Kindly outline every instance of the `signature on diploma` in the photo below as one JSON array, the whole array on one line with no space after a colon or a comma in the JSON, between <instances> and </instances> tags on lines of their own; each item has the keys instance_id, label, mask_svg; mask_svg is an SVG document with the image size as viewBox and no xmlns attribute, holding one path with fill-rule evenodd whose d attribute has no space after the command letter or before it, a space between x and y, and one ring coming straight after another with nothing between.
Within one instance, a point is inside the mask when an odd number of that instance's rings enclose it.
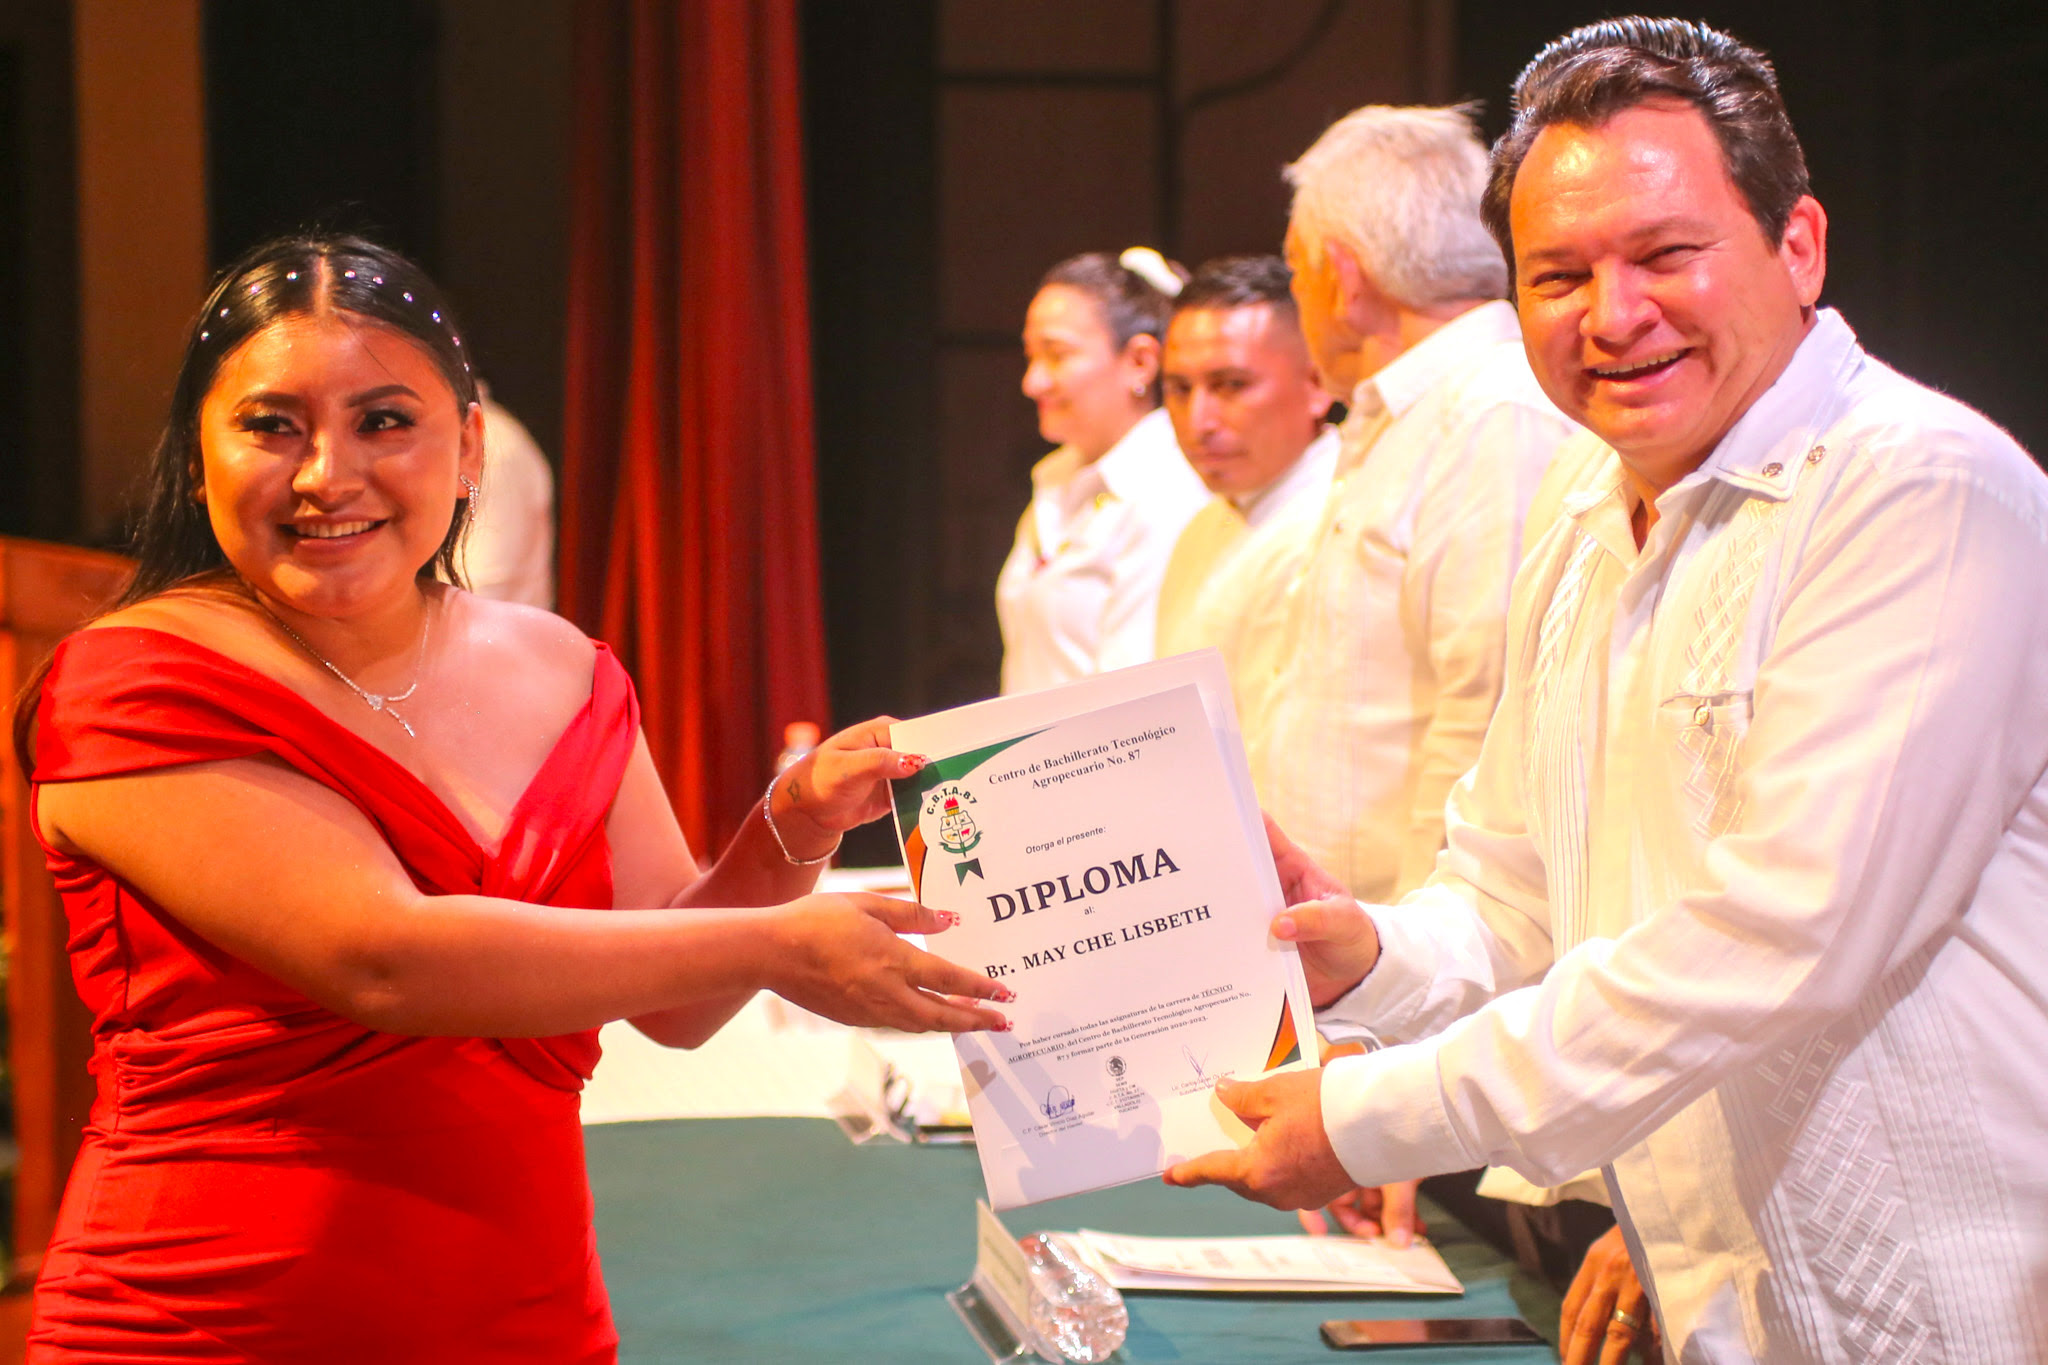
<instances>
[{"instance_id":1,"label":"signature on diploma","mask_svg":"<svg viewBox=\"0 0 2048 1365\"><path fill-rule=\"evenodd\" d=\"M1184 1057L1192 1069L1196 1079L1207 1079L1207 1074L1203 1065L1204 1057L1197 1057L1187 1044L1183 1043L1181 1049Z\"/></svg>"},{"instance_id":2,"label":"signature on diploma","mask_svg":"<svg viewBox=\"0 0 2048 1365\"><path fill-rule=\"evenodd\" d=\"M1042 1107L1042 1113L1049 1119L1058 1117L1074 1109L1076 1101L1072 1094L1063 1086L1055 1085L1046 1094Z\"/></svg>"}]
</instances>

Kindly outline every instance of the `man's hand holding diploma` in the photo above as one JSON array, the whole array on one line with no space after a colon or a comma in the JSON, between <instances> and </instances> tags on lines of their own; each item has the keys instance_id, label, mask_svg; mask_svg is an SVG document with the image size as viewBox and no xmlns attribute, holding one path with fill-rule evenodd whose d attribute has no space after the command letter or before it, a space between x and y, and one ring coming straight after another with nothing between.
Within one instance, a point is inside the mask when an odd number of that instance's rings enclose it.
<instances>
[{"instance_id":1,"label":"man's hand holding diploma","mask_svg":"<svg viewBox=\"0 0 2048 1365\"><path fill-rule=\"evenodd\" d=\"M1416 1210L1420 1180L1393 1182L1381 1187L1359 1187L1337 1198L1320 1210L1301 1209L1297 1216L1305 1232L1312 1236L1329 1236L1332 1220L1341 1232L1364 1239L1384 1236L1394 1247L1406 1247L1426 1229ZM1321 1061L1326 1065L1337 1057L1362 1054L1367 1050L1357 1041L1333 1043L1321 1039Z\"/></svg>"},{"instance_id":2,"label":"man's hand holding diploma","mask_svg":"<svg viewBox=\"0 0 2048 1365\"><path fill-rule=\"evenodd\" d=\"M1323 1129L1320 1106L1321 1069L1289 1072L1246 1083L1224 1078L1216 1084L1216 1097L1254 1131L1251 1144L1243 1149L1214 1151L1173 1166L1163 1177L1167 1184L1184 1188L1218 1183L1244 1198L1285 1210L1323 1207L1355 1185L1340 1163Z\"/></svg>"},{"instance_id":3,"label":"man's hand holding diploma","mask_svg":"<svg viewBox=\"0 0 2048 1365\"><path fill-rule=\"evenodd\" d=\"M1320 1102L1321 1069L1282 1074L1251 1082L1219 1080L1216 1097L1254 1131L1251 1144L1240 1150L1215 1151L1176 1165L1165 1174L1166 1183L1183 1188L1218 1183L1245 1198L1287 1210L1321 1208L1353 1190L1356 1184L1339 1162L1323 1127ZM1265 828L1288 909L1272 921L1274 936L1297 945L1314 1004L1322 1008L1356 987L1378 959L1379 943L1373 921L1341 885L1287 837L1269 817Z\"/></svg>"},{"instance_id":4,"label":"man's hand holding diploma","mask_svg":"<svg viewBox=\"0 0 2048 1365\"><path fill-rule=\"evenodd\" d=\"M1314 1005L1321 1009L1355 988L1378 960L1379 944L1376 927L1360 905L1335 878L1320 867L1267 816L1265 823L1269 844L1288 909L1273 920L1272 931L1276 938L1296 944Z\"/></svg>"}]
</instances>

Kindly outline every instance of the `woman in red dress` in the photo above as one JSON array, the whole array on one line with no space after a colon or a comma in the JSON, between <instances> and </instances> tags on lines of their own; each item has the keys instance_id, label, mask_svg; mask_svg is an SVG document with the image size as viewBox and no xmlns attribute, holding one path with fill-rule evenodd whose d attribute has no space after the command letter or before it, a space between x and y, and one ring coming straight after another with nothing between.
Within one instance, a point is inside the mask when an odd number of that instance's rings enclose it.
<instances>
[{"instance_id":1,"label":"woman in red dress","mask_svg":"<svg viewBox=\"0 0 2048 1365\"><path fill-rule=\"evenodd\" d=\"M116 609L60 646L16 738L32 746L36 822L67 907L74 976L95 1017L97 1100L37 1290L31 1361L577 1362L613 1360L616 1342L597 1265L577 1097L597 1058L596 1027L626 1017L661 1042L693 1046L761 987L846 1022L953 1031L1006 1026L981 1000L1007 996L996 984L911 948L894 931L942 929L936 914L880 897L806 895L840 831L883 812L887 779L917 770L877 722L836 736L780 780L713 868L696 867L640 737L632 688L614 658L558 617L440 585L481 472L481 417L458 331L431 283L403 258L354 238L294 238L261 247L225 272L195 325L156 460L136 583Z\"/></svg>"}]
</instances>

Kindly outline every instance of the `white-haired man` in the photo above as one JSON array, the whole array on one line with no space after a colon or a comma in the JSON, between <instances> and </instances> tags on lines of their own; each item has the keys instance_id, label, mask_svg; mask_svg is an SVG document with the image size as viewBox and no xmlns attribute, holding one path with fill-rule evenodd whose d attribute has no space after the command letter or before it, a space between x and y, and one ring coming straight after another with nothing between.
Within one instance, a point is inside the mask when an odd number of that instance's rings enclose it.
<instances>
[{"instance_id":1,"label":"white-haired man","mask_svg":"<svg viewBox=\"0 0 2048 1365\"><path fill-rule=\"evenodd\" d=\"M1488 158L1466 113L1458 109L1365 106L1334 123L1286 172L1294 192L1285 248L1304 333L1325 388L1349 402L1337 472L1300 572L1273 623L1278 673L1244 728L1256 783L1270 814L1357 898L1390 901L1428 876L1443 841L1445 797L1475 759L1502 685L1505 616L1529 501L1556 448L1576 430L1537 386L1524 354L1502 258L1479 216ZM1412 1222L1412 1185L1387 1189L1384 1219L1334 1210L1351 1227L1382 1221L1399 1237Z\"/></svg>"},{"instance_id":2,"label":"white-haired man","mask_svg":"<svg viewBox=\"0 0 2048 1365\"><path fill-rule=\"evenodd\" d=\"M1534 490L1556 447L1575 430L1542 393L1524 358L1503 262L1478 215L1487 157L1465 113L1456 109L1365 107L1340 119L1286 171L1295 191L1285 246L1304 333L1325 387L1350 403L1335 482L1280 620L1282 675L1265 708L1247 722L1262 794L1282 827L1361 899L1388 899L1427 876L1443 839L1443 803L1454 780L1471 765L1499 694L1509 582L1521 555L1521 526Z\"/></svg>"}]
</instances>

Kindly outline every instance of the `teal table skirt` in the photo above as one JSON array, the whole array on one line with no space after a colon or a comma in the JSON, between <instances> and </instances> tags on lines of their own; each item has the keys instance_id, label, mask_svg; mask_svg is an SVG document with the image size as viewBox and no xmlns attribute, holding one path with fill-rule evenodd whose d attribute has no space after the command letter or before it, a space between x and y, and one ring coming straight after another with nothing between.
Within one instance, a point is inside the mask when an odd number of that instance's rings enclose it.
<instances>
[{"instance_id":1,"label":"teal table skirt","mask_svg":"<svg viewBox=\"0 0 2048 1365\"><path fill-rule=\"evenodd\" d=\"M974 1259L974 1204L983 1187L972 1149L878 1143L853 1147L830 1122L808 1118L633 1122L585 1130L599 1246L627 1365L673 1365L677 1362L972 1362L983 1359L942 1295L969 1277ZM1436 1209L1425 1209L1432 1238L1467 1288L1465 1296L1127 1295L1132 1325L1121 1357L1131 1362L1338 1362L1359 1357L1329 1350L1317 1335L1320 1321L1346 1317L1524 1316L1549 1336L1557 1301ZM1177 1191L1150 1182L1034 1206L1005 1216L1013 1233L1088 1226L1136 1234L1237 1235L1297 1232L1294 1219L1215 1190ZM1557 1359L1546 1347L1485 1347L1383 1351L1362 1358L1388 1365L1532 1365Z\"/></svg>"}]
</instances>

